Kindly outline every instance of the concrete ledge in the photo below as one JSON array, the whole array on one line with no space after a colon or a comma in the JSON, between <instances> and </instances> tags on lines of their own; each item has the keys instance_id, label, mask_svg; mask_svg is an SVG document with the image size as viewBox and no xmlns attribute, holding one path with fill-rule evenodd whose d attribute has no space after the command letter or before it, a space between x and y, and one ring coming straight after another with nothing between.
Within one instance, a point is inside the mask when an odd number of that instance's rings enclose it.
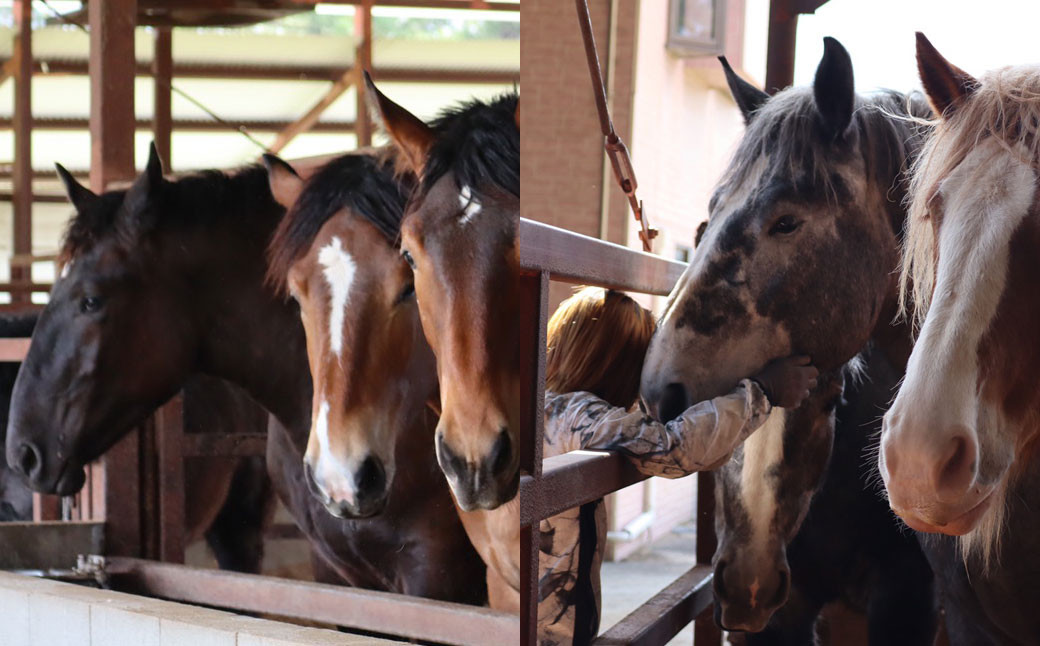
<instances>
[{"instance_id":1,"label":"concrete ledge","mask_svg":"<svg viewBox=\"0 0 1040 646\"><path fill-rule=\"evenodd\" d=\"M203 646L381 646L402 643L369 637L344 634L329 630L305 627L171 602L8 573L0 571L0 642L6 646Z\"/></svg>"}]
</instances>

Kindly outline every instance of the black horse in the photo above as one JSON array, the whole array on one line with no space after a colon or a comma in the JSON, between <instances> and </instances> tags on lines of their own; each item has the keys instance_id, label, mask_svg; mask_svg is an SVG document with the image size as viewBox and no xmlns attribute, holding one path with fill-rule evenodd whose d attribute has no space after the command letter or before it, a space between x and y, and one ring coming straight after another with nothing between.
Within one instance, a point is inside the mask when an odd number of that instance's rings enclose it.
<instances>
[{"instance_id":1,"label":"black horse","mask_svg":"<svg viewBox=\"0 0 1040 646\"><path fill-rule=\"evenodd\" d=\"M263 459L254 457L228 458L189 457L185 465L185 526L188 542L203 536L221 569L253 573L259 573L263 556L263 536L272 519L274 498ZM185 432L257 433L266 431L267 414L240 389L217 378L201 375L191 378L184 386L184 404ZM32 520L32 491L21 476L2 460L0 464L0 522ZM0 440L6 441L10 403L20 364L16 362L0 362ZM31 336L39 315L35 313L0 315L0 338L27 338Z\"/></svg>"}]
</instances>

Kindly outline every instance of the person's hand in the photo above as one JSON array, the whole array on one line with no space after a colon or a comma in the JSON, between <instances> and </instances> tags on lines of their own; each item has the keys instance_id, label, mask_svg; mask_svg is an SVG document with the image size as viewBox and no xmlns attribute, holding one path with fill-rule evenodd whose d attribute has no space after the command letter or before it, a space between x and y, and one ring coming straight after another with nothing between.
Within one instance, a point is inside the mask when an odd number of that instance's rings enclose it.
<instances>
[{"instance_id":1,"label":"person's hand","mask_svg":"<svg viewBox=\"0 0 1040 646\"><path fill-rule=\"evenodd\" d=\"M797 408L808 396L810 391L815 388L818 371L811 363L811 358L807 356L792 356L784 358L773 360L757 375L751 378L760 385L767 398L772 405L784 408Z\"/></svg>"}]
</instances>

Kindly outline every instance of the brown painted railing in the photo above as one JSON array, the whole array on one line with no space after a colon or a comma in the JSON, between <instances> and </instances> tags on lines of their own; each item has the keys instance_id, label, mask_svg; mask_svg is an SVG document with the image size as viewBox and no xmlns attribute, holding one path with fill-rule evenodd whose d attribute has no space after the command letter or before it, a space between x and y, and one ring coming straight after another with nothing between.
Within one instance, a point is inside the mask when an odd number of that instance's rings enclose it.
<instances>
[{"instance_id":1,"label":"brown painted railing","mask_svg":"<svg viewBox=\"0 0 1040 646\"><path fill-rule=\"evenodd\" d=\"M686 265L529 220L521 220L518 237L518 259L537 299L528 304L527 314L539 317L537 347L532 347L536 378L531 394L531 422L521 447L523 475L520 486L521 562L522 601L521 646L532 646L537 643L538 529L540 521L560 512L597 499L644 479L625 458L605 452L581 451L542 460L545 341L548 316L548 288L550 279L655 295L668 295ZM665 644L689 623L696 620L696 644L720 644L721 636L707 613L712 604L710 559L715 543L712 502L713 483L710 473L698 474L697 529L697 565L596 639L595 644L652 646Z\"/></svg>"}]
</instances>

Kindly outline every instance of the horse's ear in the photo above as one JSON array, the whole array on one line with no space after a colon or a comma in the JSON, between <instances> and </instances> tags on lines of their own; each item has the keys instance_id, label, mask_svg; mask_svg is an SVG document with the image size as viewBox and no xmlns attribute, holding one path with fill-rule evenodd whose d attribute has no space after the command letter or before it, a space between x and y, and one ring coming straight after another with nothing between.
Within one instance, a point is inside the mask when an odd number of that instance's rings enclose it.
<instances>
[{"instance_id":1,"label":"horse's ear","mask_svg":"<svg viewBox=\"0 0 1040 646\"><path fill-rule=\"evenodd\" d=\"M743 115L745 124L749 124L754 114L769 98L768 94L743 79L735 73L725 56L719 56L718 59L723 67L728 86L735 101Z\"/></svg>"},{"instance_id":2,"label":"horse's ear","mask_svg":"<svg viewBox=\"0 0 1040 646\"><path fill-rule=\"evenodd\" d=\"M58 163L55 163L57 174L64 186L67 195L70 201L78 213L82 213L97 201L98 196L88 188L79 183L68 170Z\"/></svg>"},{"instance_id":3,"label":"horse's ear","mask_svg":"<svg viewBox=\"0 0 1040 646\"><path fill-rule=\"evenodd\" d=\"M365 95L373 118L382 124L383 128L392 139L397 148L402 152L412 171L418 176L422 176L428 152L434 141L434 133L429 126L402 107L390 100L377 89L368 72L364 71L366 89Z\"/></svg>"},{"instance_id":4,"label":"horse's ear","mask_svg":"<svg viewBox=\"0 0 1040 646\"><path fill-rule=\"evenodd\" d=\"M940 116L951 114L962 100L974 92L979 86L979 82L969 74L948 62L921 32L916 32L916 51L919 74L927 97L935 113Z\"/></svg>"},{"instance_id":5,"label":"horse's ear","mask_svg":"<svg viewBox=\"0 0 1040 646\"><path fill-rule=\"evenodd\" d=\"M287 209L291 208L296 201L303 189L304 182L292 167L278 156L271 154L263 154L263 162L267 170L271 192L277 202Z\"/></svg>"},{"instance_id":6,"label":"horse's ear","mask_svg":"<svg viewBox=\"0 0 1040 646\"><path fill-rule=\"evenodd\" d=\"M824 53L815 75L813 87L815 103L827 135L832 139L840 137L850 124L854 106L855 94L853 70L851 58L846 49L834 38L824 37Z\"/></svg>"},{"instance_id":7,"label":"horse's ear","mask_svg":"<svg viewBox=\"0 0 1040 646\"><path fill-rule=\"evenodd\" d=\"M708 223L709 222L705 221L698 226L695 234L694 243L694 247L695 249L699 246L707 227Z\"/></svg>"},{"instance_id":8,"label":"horse's ear","mask_svg":"<svg viewBox=\"0 0 1040 646\"><path fill-rule=\"evenodd\" d=\"M127 213L136 218L142 215L147 209L148 203L155 191L163 184L163 170L156 146L152 141L149 151L149 157L145 169L135 180L128 190L124 199L124 208Z\"/></svg>"}]
</instances>

